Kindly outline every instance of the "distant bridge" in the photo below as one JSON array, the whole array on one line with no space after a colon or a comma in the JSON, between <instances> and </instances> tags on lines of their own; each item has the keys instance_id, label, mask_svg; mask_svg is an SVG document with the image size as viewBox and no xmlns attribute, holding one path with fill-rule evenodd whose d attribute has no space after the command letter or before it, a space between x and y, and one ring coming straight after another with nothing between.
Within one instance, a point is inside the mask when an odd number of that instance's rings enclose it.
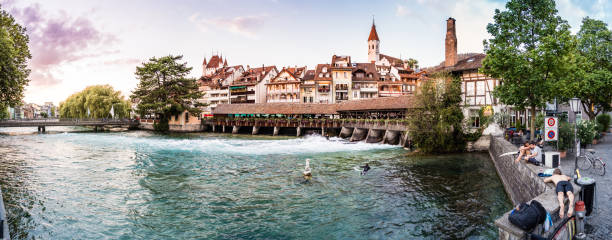
<instances>
[{"instance_id":1,"label":"distant bridge","mask_svg":"<svg viewBox=\"0 0 612 240\"><path fill-rule=\"evenodd\" d=\"M38 127L38 131L44 132L46 126L91 126L95 127L104 126L120 126L127 125L131 127L138 126L139 122L137 120L125 119L71 119L63 118L59 119L55 118L53 119L22 119L0 120L0 127Z\"/></svg>"}]
</instances>

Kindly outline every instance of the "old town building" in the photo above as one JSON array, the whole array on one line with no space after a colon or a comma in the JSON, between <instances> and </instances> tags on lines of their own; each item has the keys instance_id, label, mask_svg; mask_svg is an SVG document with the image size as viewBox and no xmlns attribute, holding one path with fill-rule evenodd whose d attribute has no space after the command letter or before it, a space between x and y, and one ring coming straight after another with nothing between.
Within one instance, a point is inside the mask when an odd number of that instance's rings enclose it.
<instances>
[{"instance_id":1,"label":"old town building","mask_svg":"<svg viewBox=\"0 0 612 240\"><path fill-rule=\"evenodd\" d=\"M267 85L267 103L283 102L287 102L300 103L300 85L303 78L306 72L306 67L296 67L294 68L283 68L276 77L271 80Z\"/></svg>"},{"instance_id":2,"label":"old town building","mask_svg":"<svg viewBox=\"0 0 612 240\"><path fill-rule=\"evenodd\" d=\"M318 64L315 69L314 84L315 82L315 96L314 103L333 103L333 95L331 91L332 87L332 83L331 68L330 64Z\"/></svg>"},{"instance_id":3,"label":"old town building","mask_svg":"<svg viewBox=\"0 0 612 240\"><path fill-rule=\"evenodd\" d=\"M251 68L247 66L247 71L238 79L231 84L230 89L230 104L243 103L262 103L266 102L266 84L279 73L278 72L275 66L264 66L256 68Z\"/></svg>"},{"instance_id":4,"label":"old town building","mask_svg":"<svg viewBox=\"0 0 612 240\"><path fill-rule=\"evenodd\" d=\"M379 80L379 74L376 70L376 67L374 63L356 63L353 68L352 74L352 78L351 89L352 93L349 97L350 100L363 99L374 98L378 97L378 87L377 83Z\"/></svg>"},{"instance_id":5,"label":"old town building","mask_svg":"<svg viewBox=\"0 0 612 240\"><path fill-rule=\"evenodd\" d=\"M492 93L495 87L500 84L499 79L492 78L479 72L478 69L482 66L482 62L487 55L480 53L473 53L457 54L457 40L455 26L456 19L452 18L446 19L447 27L445 42L445 60L439 65L425 70L431 73L444 71L460 77L461 79L462 103L464 116L470 120L468 125L475 128L480 127L480 123L479 114L482 107L491 106L494 112L507 111L507 109L499 103Z\"/></svg>"},{"instance_id":6,"label":"old town building","mask_svg":"<svg viewBox=\"0 0 612 240\"><path fill-rule=\"evenodd\" d=\"M300 89L301 103L315 103L316 97L316 86L314 78L315 78L315 70L307 70L302 79L302 81L300 85Z\"/></svg>"},{"instance_id":7,"label":"old town building","mask_svg":"<svg viewBox=\"0 0 612 240\"><path fill-rule=\"evenodd\" d=\"M341 56L333 55L331 63L331 73L333 85L332 98L334 102L338 103L344 101L349 100L349 96L352 92L349 86L351 86L352 82L352 71L351 56Z\"/></svg>"}]
</instances>

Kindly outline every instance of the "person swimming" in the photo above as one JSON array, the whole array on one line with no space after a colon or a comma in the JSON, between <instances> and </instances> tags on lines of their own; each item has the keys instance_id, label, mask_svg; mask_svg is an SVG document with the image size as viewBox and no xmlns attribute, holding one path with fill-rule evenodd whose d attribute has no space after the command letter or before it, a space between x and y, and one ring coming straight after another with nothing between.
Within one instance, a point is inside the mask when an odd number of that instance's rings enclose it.
<instances>
[{"instance_id":1,"label":"person swimming","mask_svg":"<svg viewBox=\"0 0 612 240\"><path fill-rule=\"evenodd\" d=\"M311 169L309 165L309 160L311 159L306 159L306 163L305 168L303 172L303 174L305 177L309 177L312 176L311 173Z\"/></svg>"},{"instance_id":2,"label":"person swimming","mask_svg":"<svg viewBox=\"0 0 612 240\"><path fill-rule=\"evenodd\" d=\"M366 163L365 166L361 166L359 167L364 169L363 170L361 173L361 175L366 175L369 170L371 169L368 163Z\"/></svg>"}]
</instances>

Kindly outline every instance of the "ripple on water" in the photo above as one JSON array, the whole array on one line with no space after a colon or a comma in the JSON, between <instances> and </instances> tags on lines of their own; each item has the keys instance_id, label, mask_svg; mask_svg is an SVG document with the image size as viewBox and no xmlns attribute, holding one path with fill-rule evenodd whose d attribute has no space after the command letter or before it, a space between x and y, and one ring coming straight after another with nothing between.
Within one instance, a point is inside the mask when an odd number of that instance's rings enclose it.
<instances>
[{"instance_id":1,"label":"ripple on water","mask_svg":"<svg viewBox=\"0 0 612 240\"><path fill-rule=\"evenodd\" d=\"M175 239L194 238L217 239L354 239L373 238L396 239L423 238L494 238L497 232L491 222L511 207L487 155L464 154L435 157L409 157L403 149L394 146L360 143L352 144L339 139L327 140L321 137L285 138L233 136L209 134L187 134L159 135L142 131L120 133L82 133L0 136L0 152L9 154L0 154L0 181L9 213L12 233L16 238L91 239L107 238L118 239ZM300 175L306 158L310 158L314 177L307 181ZM361 176L354 168L368 161L373 168L366 176Z\"/></svg>"}]
</instances>

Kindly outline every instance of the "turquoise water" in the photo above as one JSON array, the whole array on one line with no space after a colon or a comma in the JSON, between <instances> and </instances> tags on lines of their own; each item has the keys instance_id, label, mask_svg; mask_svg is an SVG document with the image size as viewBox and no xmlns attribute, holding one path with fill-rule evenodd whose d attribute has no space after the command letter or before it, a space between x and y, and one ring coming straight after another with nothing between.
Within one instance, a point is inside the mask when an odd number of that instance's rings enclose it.
<instances>
[{"instance_id":1,"label":"turquoise water","mask_svg":"<svg viewBox=\"0 0 612 240\"><path fill-rule=\"evenodd\" d=\"M442 156L412 157L402 148L386 145L358 143L352 144L340 139L327 140L321 137L290 138L195 134L158 135L142 130L120 133L67 133L0 136L0 181L8 213L12 237L16 239L403 239L454 239L458 238L493 239L497 233L492 221L512 207L486 154L462 154ZM313 178L307 182L301 175L306 158L311 158ZM353 168L368 161L373 169L363 177Z\"/></svg>"}]
</instances>

